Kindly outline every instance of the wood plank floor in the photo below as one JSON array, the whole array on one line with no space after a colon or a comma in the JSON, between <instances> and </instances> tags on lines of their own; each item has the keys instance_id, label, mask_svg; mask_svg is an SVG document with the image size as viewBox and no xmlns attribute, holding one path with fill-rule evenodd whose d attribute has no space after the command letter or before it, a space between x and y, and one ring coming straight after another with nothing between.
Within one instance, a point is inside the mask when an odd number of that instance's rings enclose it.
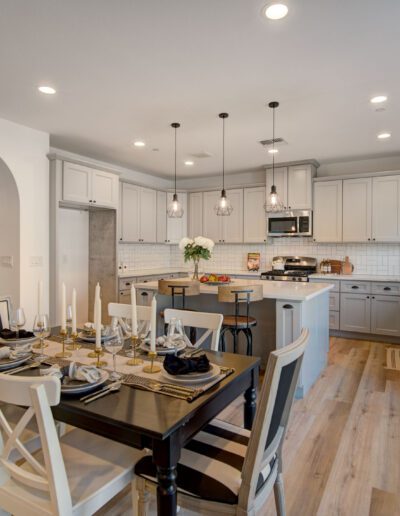
<instances>
[{"instance_id":1,"label":"wood plank floor","mask_svg":"<svg viewBox=\"0 0 400 516\"><path fill-rule=\"evenodd\" d=\"M284 447L284 478L288 516L400 516L400 372L385 370L386 343L332 338L328 367L304 400L295 401ZM133 514L130 493L126 492L115 498L99 515L126 516ZM238 400L221 413L221 418L242 425L242 401ZM262 516L274 516L276 512L272 495L262 512ZM194 513L180 511L180 515L188 516ZM155 514L153 503L151 512Z\"/></svg>"}]
</instances>

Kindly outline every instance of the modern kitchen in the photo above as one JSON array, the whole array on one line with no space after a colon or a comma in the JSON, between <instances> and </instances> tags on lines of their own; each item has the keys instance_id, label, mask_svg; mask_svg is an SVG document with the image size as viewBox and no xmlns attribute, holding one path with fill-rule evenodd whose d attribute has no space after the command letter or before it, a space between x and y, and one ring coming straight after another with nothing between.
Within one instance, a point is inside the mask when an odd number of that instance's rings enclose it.
<instances>
[{"instance_id":1,"label":"modern kitchen","mask_svg":"<svg viewBox=\"0 0 400 516\"><path fill-rule=\"evenodd\" d=\"M123 1L119 6L92 0L86 3L39 0L35 9L27 0L5 1L0 7L0 47L7 49L3 65L9 79L0 86L0 222L5 236L0 243L0 514L78 514L80 502L85 514L143 515L210 514L381 516L400 514L400 430L400 146L399 99L400 76L391 63L400 47L397 24L400 8L394 0L385 0L377 11L372 1L355 0L345 5L320 5L319 1L239 2L172 3ZM27 431L26 447L12 444L21 431L13 409L28 407L39 423ZM87 454L87 473L75 474L73 446ZM105 463L110 472L125 471L113 487L96 477ZM43 482L46 477L49 503L31 491ZM58 471L68 499L62 497L50 472ZM46 447L56 441L60 450L50 459ZM32 486L24 468L37 473ZM68 392L68 382L77 382L76 394ZM83 478L88 479L82 492L77 487Z\"/></svg>"}]
</instances>

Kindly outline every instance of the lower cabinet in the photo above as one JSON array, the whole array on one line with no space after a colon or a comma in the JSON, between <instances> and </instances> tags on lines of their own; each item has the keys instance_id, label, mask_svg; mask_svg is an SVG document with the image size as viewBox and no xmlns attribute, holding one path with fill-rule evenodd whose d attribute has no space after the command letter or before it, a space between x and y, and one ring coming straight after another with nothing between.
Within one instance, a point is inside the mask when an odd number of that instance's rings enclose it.
<instances>
[{"instance_id":1,"label":"lower cabinet","mask_svg":"<svg viewBox=\"0 0 400 516\"><path fill-rule=\"evenodd\" d=\"M369 333L371 328L370 320L371 306L371 300L369 295L349 294L343 293L341 294L340 305L341 309L340 314L340 330L354 332Z\"/></svg>"},{"instance_id":2,"label":"lower cabinet","mask_svg":"<svg viewBox=\"0 0 400 516\"><path fill-rule=\"evenodd\" d=\"M371 297L371 333L385 335L400 336L400 297L387 295L384 296L378 295Z\"/></svg>"}]
</instances>

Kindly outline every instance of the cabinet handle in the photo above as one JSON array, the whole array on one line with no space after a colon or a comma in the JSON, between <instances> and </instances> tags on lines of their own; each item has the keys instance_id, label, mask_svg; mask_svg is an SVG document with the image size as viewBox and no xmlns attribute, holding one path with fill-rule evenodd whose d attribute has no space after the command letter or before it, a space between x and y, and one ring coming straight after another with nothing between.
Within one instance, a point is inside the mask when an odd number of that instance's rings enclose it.
<instances>
[{"instance_id":1,"label":"cabinet handle","mask_svg":"<svg viewBox=\"0 0 400 516\"><path fill-rule=\"evenodd\" d=\"M368 238L368 242L369 241L372 239Z\"/></svg>"},{"instance_id":2,"label":"cabinet handle","mask_svg":"<svg viewBox=\"0 0 400 516\"><path fill-rule=\"evenodd\" d=\"M391 288L389 287L384 287L383 291L384 290L387 291L391 291Z\"/></svg>"},{"instance_id":3,"label":"cabinet handle","mask_svg":"<svg viewBox=\"0 0 400 516\"><path fill-rule=\"evenodd\" d=\"M374 238L371 240L375 241L377 239Z\"/></svg>"},{"instance_id":4,"label":"cabinet handle","mask_svg":"<svg viewBox=\"0 0 400 516\"><path fill-rule=\"evenodd\" d=\"M293 306L289 304L285 304L284 306L283 304L283 309L288 309L292 310L294 308Z\"/></svg>"},{"instance_id":5,"label":"cabinet handle","mask_svg":"<svg viewBox=\"0 0 400 516\"><path fill-rule=\"evenodd\" d=\"M130 282L126 282L125 285L127 286L131 286L131 283Z\"/></svg>"},{"instance_id":6,"label":"cabinet handle","mask_svg":"<svg viewBox=\"0 0 400 516\"><path fill-rule=\"evenodd\" d=\"M118 240L122 241L122 237Z\"/></svg>"},{"instance_id":7,"label":"cabinet handle","mask_svg":"<svg viewBox=\"0 0 400 516\"><path fill-rule=\"evenodd\" d=\"M92 203L94 201L90 200L89 199L89 203Z\"/></svg>"},{"instance_id":8,"label":"cabinet handle","mask_svg":"<svg viewBox=\"0 0 400 516\"><path fill-rule=\"evenodd\" d=\"M96 200L93 200L93 203L96 203Z\"/></svg>"},{"instance_id":9,"label":"cabinet handle","mask_svg":"<svg viewBox=\"0 0 400 516\"><path fill-rule=\"evenodd\" d=\"M375 296L372 296L372 299L375 299Z\"/></svg>"},{"instance_id":10,"label":"cabinet handle","mask_svg":"<svg viewBox=\"0 0 400 516\"><path fill-rule=\"evenodd\" d=\"M371 298L369 297L371 296L366 296L367 299Z\"/></svg>"},{"instance_id":11,"label":"cabinet handle","mask_svg":"<svg viewBox=\"0 0 400 516\"><path fill-rule=\"evenodd\" d=\"M359 287L354 285L350 288L355 289L359 289Z\"/></svg>"}]
</instances>

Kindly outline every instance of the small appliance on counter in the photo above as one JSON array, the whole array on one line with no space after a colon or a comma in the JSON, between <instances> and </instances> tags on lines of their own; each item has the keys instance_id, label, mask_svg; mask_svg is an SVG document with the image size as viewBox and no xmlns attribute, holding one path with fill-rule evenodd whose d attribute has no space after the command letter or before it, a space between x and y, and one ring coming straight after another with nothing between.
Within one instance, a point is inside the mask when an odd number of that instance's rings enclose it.
<instances>
[{"instance_id":1,"label":"small appliance on counter","mask_svg":"<svg viewBox=\"0 0 400 516\"><path fill-rule=\"evenodd\" d=\"M272 264L272 270L261 273L260 279L272 281L286 281L309 282L308 276L317 272L317 259L310 257L286 256L273 257Z\"/></svg>"}]
</instances>

